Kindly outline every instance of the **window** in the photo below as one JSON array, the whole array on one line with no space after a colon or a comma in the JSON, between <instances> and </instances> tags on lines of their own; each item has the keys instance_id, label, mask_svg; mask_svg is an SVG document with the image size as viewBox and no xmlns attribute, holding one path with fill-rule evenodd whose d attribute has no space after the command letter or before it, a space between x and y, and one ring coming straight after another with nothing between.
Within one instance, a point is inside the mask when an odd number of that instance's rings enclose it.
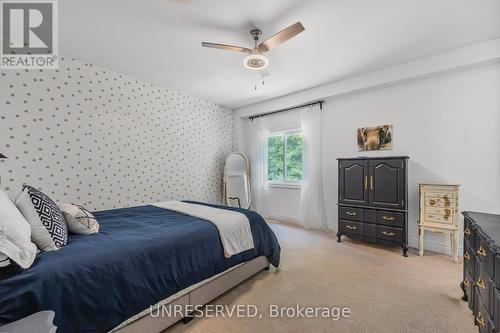
<instances>
[{"instance_id":1,"label":"window","mask_svg":"<svg viewBox=\"0 0 500 333\"><path fill-rule=\"evenodd\" d=\"M267 178L268 182L273 183L296 184L302 182L302 161L303 135L300 130L289 131L269 134L267 142Z\"/></svg>"}]
</instances>

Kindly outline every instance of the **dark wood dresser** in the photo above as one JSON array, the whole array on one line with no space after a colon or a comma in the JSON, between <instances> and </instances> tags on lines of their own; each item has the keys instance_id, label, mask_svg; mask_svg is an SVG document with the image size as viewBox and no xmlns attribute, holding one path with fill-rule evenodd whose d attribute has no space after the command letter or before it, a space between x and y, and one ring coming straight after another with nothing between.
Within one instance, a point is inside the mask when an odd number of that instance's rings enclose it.
<instances>
[{"instance_id":1,"label":"dark wood dresser","mask_svg":"<svg viewBox=\"0 0 500 333\"><path fill-rule=\"evenodd\" d=\"M407 186L407 165L408 157L402 156L392 157L368 158L363 157L355 158L344 158L338 159L338 243L342 235L367 242L376 243L392 246L401 246L403 250L403 255L407 256L408 247L407 218L408 213Z\"/></svg>"},{"instance_id":2,"label":"dark wood dresser","mask_svg":"<svg viewBox=\"0 0 500 333\"><path fill-rule=\"evenodd\" d=\"M490 333L500 331L500 235L500 215L489 214L473 212L463 212L464 218L464 252L463 279L461 287L464 293L463 300L468 302L469 308L473 311L474 323L479 326L480 333Z\"/></svg>"}]
</instances>

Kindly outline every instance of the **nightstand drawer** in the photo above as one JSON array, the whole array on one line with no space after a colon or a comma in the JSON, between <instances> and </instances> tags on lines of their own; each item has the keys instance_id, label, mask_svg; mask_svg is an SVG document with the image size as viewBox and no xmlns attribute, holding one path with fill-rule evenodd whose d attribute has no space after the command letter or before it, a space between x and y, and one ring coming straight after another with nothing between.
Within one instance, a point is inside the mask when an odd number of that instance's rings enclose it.
<instances>
[{"instance_id":1,"label":"nightstand drawer","mask_svg":"<svg viewBox=\"0 0 500 333\"><path fill-rule=\"evenodd\" d=\"M379 224L395 227L403 227L405 219L405 215L406 214L402 213L387 211L376 211L376 223Z\"/></svg>"},{"instance_id":2,"label":"nightstand drawer","mask_svg":"<svg viewBox=\"0 0 500 333\"><path fill-rule=\"evenodd\" d=\"M359 208L349 207L339 207L339 214L340 219L356 221L362 221L363 219L363 209Z\"/></svg>"},{"instance_id":3,"label":"nightstand drawer","mask_svg":"<svg viewBox=\"0 0 500 333\"><path fill-rule=\"evenodd\" d=\"M424 197L425 205L427 207L455 207L456 203L456 199L450 197L452 194L449 196L442 195L440 196L428 195L431 193L426 193Z\"/></svg>"},{"instance_id":4,"label":"nightstand drawer","mask_svg":"<svg viewBox=\"0 0 500 333\"><path fill-rule=\"evenodd\" d=\"M363 233L363 223L361 222L348 221L344 220L340 220L339 223L340 230L344 233L348 235L357 235L361 236Z\"/></svg>"},{"instance_id":5,"label":"nightstand drawer","mask_svg":"<svg viewBox=\"0 0 500 333\"><path fill-rule=\"evenodd\" d=\"M442 215L438 214L431 214L427 213L425 214L424 215L424 223L427 222L433 223L448 224L453 224L453 219L451 214L446 214Z\"/></svg>"},{"instance_id":6,"label":"nightstand drawer","mask_svg":"<svg viewBox=\"0 0 500 333\"><path fill-rule=\"evenodd\" d=\"M396 228L383 226L381 225L377 225L376 228L376 238L395 242L401 242L403 238L402 229L400 228Z\"/></svg>"},{"instance_id":7,"label":"nightstand drawer","mask_svg":"<svg viewBox=\"0 0 500 333\"><path fill-rule=\"evenodd\" d=\"M431 214L444 216L448 215L449 216L453 214L453 212L452 208L440 207L425 207L425 213L427 214Z\"/></svg>"},{"instance_id":8,"label":"nightstand drawer","mask_svg":"<svg viewBox=\"0 0 500 333\"><path fill-rule=\"evenodd\" d=\"M446 191L427 191L425 194L426 197L430 197L435 198L446 200L451 200L455 199L455 193Z\"/></svg>"}]
</instances>

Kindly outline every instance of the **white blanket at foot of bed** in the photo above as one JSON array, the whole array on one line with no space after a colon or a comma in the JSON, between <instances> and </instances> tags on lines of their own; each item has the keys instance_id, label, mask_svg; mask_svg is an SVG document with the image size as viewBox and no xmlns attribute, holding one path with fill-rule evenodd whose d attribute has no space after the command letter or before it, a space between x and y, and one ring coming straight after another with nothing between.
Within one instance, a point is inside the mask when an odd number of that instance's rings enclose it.
<instances>
[{"instance_id":1,"label":"white blanket at foot of bed","mask_svg":"<svg viewBox=\"0 0 500 333\"><path fill-rule=\"evenodd\" d=\"M182 213L191 216L210 221L217 227L222 243L224 250L225 257L229 258L233 255L240 253L246 250L254 248L253 236L252 235L248 218L243 214L238 212L201 205L177 201L169 201L153 204L154 206Z\"/></svg>"}]
</instances>

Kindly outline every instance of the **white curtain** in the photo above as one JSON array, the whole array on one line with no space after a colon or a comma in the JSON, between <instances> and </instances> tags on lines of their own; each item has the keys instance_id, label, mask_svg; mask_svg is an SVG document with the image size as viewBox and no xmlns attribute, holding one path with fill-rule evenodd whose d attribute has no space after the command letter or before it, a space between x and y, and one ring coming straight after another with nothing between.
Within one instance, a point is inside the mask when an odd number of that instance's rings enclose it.
<instances>
[{"instance_id":1,"label":"white curtain","mask_svg":"<svg viewBox=\"0 0 500 333\"><path fill-rule=\"evenodd\" d=\"M266 205L267 188L265 178L266 173L265 168L267 164L267 139L268 131L265 118L257 118L251 121L250 127L251 155L251 164L253 203L253 209L255 210L265 217L267 212Z\"/></svg>"},{"instance_id":2,"label":"white curtain","mask_svg":"<svg viewBox=\"0 0 500 333\"><path fill-rule=\"evenodd\" d=\"M301 195L301 202L302 222L304 227L317 230L326 230L327 228L323 188L322 165L322 109L303 109L302 114L303 148L303 181Z\"/></svg>"}]
</instances>

